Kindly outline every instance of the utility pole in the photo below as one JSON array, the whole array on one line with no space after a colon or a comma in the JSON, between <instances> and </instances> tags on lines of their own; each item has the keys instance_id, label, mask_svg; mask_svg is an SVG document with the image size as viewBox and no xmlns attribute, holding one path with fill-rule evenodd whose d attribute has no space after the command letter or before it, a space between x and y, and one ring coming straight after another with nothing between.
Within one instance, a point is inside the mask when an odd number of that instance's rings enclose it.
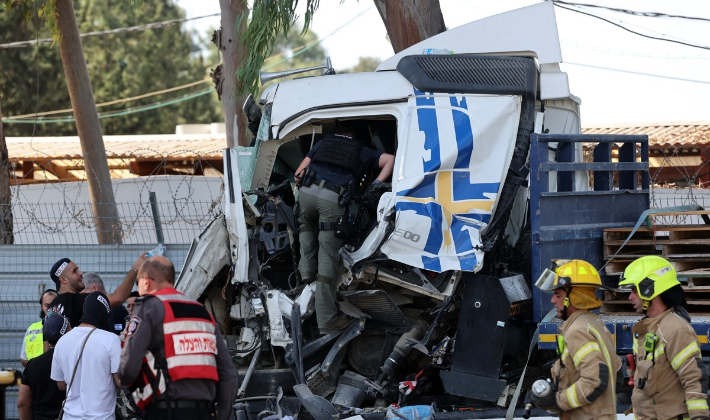
<instances>
[{"instance_id":1,"label":"utility pole","mask_svg":"<svg viewBox=\"0 0 710 420\"><path fill-rule=\"evenodd\" d=\"M82 46L72 0L56 0L54 7L60 37L59 44L60 52L83 155L84 163L99 244L122 244L122 232L112 187L102 134Z\"/></svg>"},{"instance_id":2,"label":"utility pole","mask_svg":"<svg viewBox=\"0 0 710 420\"><path fill-rule=\"evenodd\" d=\"M10 164L8 151L4 135L2 119L2 109L0 103L0 244L14 244L13 225L13 220L10 181Z\"/></svg>"},{"instance_id":3,"label":"utility pole","mask_svg":"<svg viewBox=\"0 0 710 420\"><path fill-rule=\"evenodd\" d=\"M228 147L232 149L235 145L248 146L249 142L247 138L247 123L246 118L241 109L246 97L235 98L235 75L238 67L245 57L246 51L241 39L242 34L246 27L248 9L246 0L220 0L221 16L221 34L217 39L218 47L222 56L221 81L221 99L225 120ZM236 29L236 24L239 17L240 27ZM235 121L237 126L235 131L234 127Z\"/></svg>"}]
</instances>

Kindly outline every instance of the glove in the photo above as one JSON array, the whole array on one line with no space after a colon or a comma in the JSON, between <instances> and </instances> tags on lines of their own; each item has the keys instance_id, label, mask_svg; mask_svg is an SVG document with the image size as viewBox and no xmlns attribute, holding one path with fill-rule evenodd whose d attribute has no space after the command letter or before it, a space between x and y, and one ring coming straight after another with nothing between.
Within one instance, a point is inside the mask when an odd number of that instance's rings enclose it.
<instances>
[{"instance_id":1,"label":"glove","mask_svg":"<svg viewBox=\"0 0 710 420\"><path fill-rule=\"evenodd\" d=\"M531 402L538 408L547 410L549 409L553 409L557 408L556 399L556 393L553 392L548 395L544 397L538 397L533 394L531 398Z\"/></svg>"},{"instance_id":2,"label":"glove","mask_svg":"<svg viewBox=\"0 0 710 420\"><path fill-rule=\"evenodd\" d=\"M363 201L364 205L371 209L376 209L380 198L384 192L391 191L391 184L376 180L368 187L363 196Z\"/></svg>"}]
</instances>

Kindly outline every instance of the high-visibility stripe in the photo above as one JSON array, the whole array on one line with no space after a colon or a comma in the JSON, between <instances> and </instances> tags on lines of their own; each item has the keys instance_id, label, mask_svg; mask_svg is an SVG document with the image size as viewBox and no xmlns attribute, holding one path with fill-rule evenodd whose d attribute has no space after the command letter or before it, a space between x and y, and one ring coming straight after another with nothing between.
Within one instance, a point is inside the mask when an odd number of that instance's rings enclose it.
<instances>
[{"instance_id":1,"label":"high-visibility stripe","mask_svg":"<svg viewBox=\"0 0 710 420\"><path fill-rule=\"evenodd\" d=\"M589 354L594 351L600 352L599 345L595 342L590 342L581 347L578 351L574 356L573 360L575 367Z\"/></svg>"},{"instance_id":2,"label":"high-visibility stripe","mask_svg":"<svg viewBox=\"0 0 710 420\"><path fill-rule=\"evenodd\" d=\"M215 329L214 325L209 322L205 321L198 321L190 320L188 321L176 321L168 322L163 325L164 330L164 334L172 334L178 332L192 331L193 332L205 332L214 333Z\"/></svg>"},{"instance_id":3,"label":"high-visibility stripe","mask_svg":"<svg viewBox=\"0 0 710 420\"><path fill-rule=\"evenodd\" d=\"M589 329L594 336L600 344L603 351L604 357L610 373L613 368L611 361L611 356L608 351L607 347L604 341L603 337L597 329L592 326L593 325L588 324ZM612 391L610 395L614 396L616 395L615 384L616 386L616 381L610 378L609 385ZM612 398L614 410L616 413L616 397ZM613 374L609 376L613 379ZM615 339L615 336L612 337Z\"/></svg>"},{"instance_id":4,"label":"high-visibility stripe","mask_svg":"<svg viewBox=\"0 0 710 420\"><path fill-rule=\"evenodd\" d=\"M693 342L675 356L671 362L673 369L676 370L691 356L695 354L700 352L698 344L695 342Z\"/></svg>"},{"instance_id":5,"label":"high-visibility stripe","mask_svg":"<svg viewBox=\"0 0 710 420\"><path fill-rule=\"evenodd\" d=\"M688 411L695 410L708 410L708 405L707 400L701 400L689 400L686 402L688 410Z\"/></svg>"},{"instance_id":6,"label":"high-visibility stripe","mask_svg":"<svg viewBox=\"0 0 710 420\"><path fill-rule=\"evenodd\" d=\"M575 388L577 384L574 384L568 388L566 393L567 393L568 402L569 402L571 408L575 408L580 407L580 403L578 401Z\"/></svg>"},{"instance_id":7,"label":"high-visibility stripe","mask_svg":"<svg viewBox=\"0 0 710 420\"><path fill-rule=\"evenodd\" d=\"M665 344L663 344L652 353L650 353L646 354L645 358L648 360L655 358L657 359L659 356L665 353Z\"/></svg>"},{"instance_id":8,"label":"high-visibility stripe","mask_svg":"<svg viewBox=\"0 0 710 420\"><path fill-rule=\"evenodd\" d=\"M197 365L212 366L216 367L216 361L214 357L203 355L180 355L167 358L167 363L168 369L181 366L193 366Z\"/></svg>"},{"instance_id":9,"label":"high-visibility stripe","mask_svg":"<svg viewBox=\"0 0 710 420\"><path fill-rule=\"evenodd\" d=\"M155 294L153 295L157 297L162 301L182 301L192 303L196 302L195 301L186 296L179 294L165 294L161 295L159 294Z\"/></svg>"},{"instance_id":10,"label":"high-visibility stripe","mask_svg":"<svg viewBox=\"0 0 710 420\"><path fill-rule=\"evenodd\" d=\"M634 338L632 347L633 351L634 354L638 354L638 343L636 338L635 340Z\"/></svg>"}]
</instances>

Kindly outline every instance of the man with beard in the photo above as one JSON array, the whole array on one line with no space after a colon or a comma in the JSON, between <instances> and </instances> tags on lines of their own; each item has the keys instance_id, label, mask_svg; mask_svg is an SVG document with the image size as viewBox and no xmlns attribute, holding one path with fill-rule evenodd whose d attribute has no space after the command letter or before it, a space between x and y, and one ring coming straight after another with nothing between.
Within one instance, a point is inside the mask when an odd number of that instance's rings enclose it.
<instances>
[{"instance_id":1,"label":"man with beard","mask_svg":"<svg viewBox=\"0 0 710 420\"><path fill-rule=\"evenodd\" d=\"M85 288L83 281L83 273L76 263L67 258L62 258L54 264L49 273L51 278L55 282L59 294L50 305L50 311L64 315L70 320L72 327L77 326L82 315L82 310L85 300L88 295L79 293ZM145 259L144 257L146 253L143 253L135 262L122 281L113 293L107 295L112 308L118 307L127 299L135 282L138 269Z\"/></svg>"}]
</instances>

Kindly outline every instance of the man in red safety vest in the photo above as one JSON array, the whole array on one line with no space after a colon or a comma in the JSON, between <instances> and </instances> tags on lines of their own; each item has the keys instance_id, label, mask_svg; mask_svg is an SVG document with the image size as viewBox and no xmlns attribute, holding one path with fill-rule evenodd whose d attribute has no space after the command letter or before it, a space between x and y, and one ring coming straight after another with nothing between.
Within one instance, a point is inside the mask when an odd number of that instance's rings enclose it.
<instances>
[{"instance_id":1,"label":"man in red safety vest","mask_svg":"<svg viewBox=\"0 0 710 420\"><path fill-rule=\"evenodd\" d=\"M145 411L147 419L185 420L190 419L208 419L215 408L212 402L216 401L216 419L224 420L229 418L238 387L238 378L226 345L211 315L204 306L174 289L175 273L173 263L161 256L150 257L141 267L137 277L139 298L127 327L126 339L122 352L119 374L122 384L128 386L139 408Z\"/></svg>"}]
</instances>

